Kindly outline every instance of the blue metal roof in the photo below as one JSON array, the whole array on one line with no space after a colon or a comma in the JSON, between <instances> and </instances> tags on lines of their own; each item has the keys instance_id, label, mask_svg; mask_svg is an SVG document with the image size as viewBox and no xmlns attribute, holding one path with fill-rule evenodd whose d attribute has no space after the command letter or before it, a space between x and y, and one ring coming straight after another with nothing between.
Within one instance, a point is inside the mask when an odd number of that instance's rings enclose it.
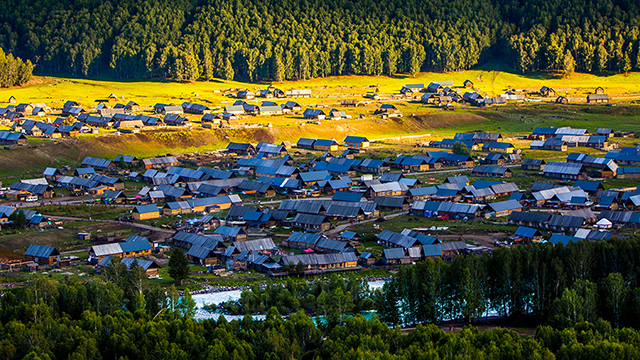
<instances>
[{"instance_id":1,"label":"blue metal roof","mask_svg":"<svg viewBox=\"0 0 640 360\"><path fill-rule=\"evenodd\" d=\"M364 193L347 192L343 191L338 191L333 195L332 200L337 201L359 202L360 202L364 194Z\"/></svg>"},{"instance_id":2,"label":"blue metal roof","mask_svg":"<svg viewBox=\"0 0 640 360\"><path fill-rule=\"evenodd\" d=\"M140 214L145 213L158 212L159 210L157 206L152 204L148 205L135 206L135 212L140 213Z\"/></svg>"},{"instance_id":3,"label":"blue metal roof","mask_svg":"<svg viewBox=\"0 0 640 360\"><path fill-rule=\"evenodd\" d=\"M441 244L434 244L432 245L423 245L423 252L425 257L443 256L442 255Z\"/></svg>"},{"instance_id":4,"label":"blue metal roof","mask_svg":"<svg viewBox=\"0 0 640 360\"><path fill-rule=\"evenodd\" d=\"M347 136L344 140L345 143L362 143L369 140L365 137L353 136Z\"/></svg>"},{"instance_id":5,"label":"blue metal roof","mask_svg":"<svg viewBox=\"0 0 640 360\"><path fill-rule=\"evenodd\" d=\"M521 236L527 238L532 238L537 235L541 235L540 234L539 230L532 228L521 226L516 230L515 235L517 236Z\"/></svg>"},{"instance_id":6,"label":"blue metal roof","mask_svg":"<svg viewBox=\"0 0 640 360\"><path fill-rule=\"evenodd\" d=\"M353 239L357 234L354 232L348 231L344 231L341 236L342 237L346 239Z\"/></svg>"},{"instance_id":7,"label":"blue metal roof","mask_svg":"<svg viewBox=\"0 0 640 360\"><path fill-rule=\"evenodd\" d=\"M576 242L580 240L580 239L573 236L568 236L563 234L555 233L554 233L549 240L549 242L550 242L557 245L558 244L565 245L569 244L570 241Z\"/></svg>"},{"instance_id":8,"label":"blue metal roof","mask_svg":"<svg viewBox=\"0 0 640 360\"><path fill-rule=\"evenodd\" d=\"M25 253L25 255L29 256L47 258L51 256L60 255L60 253L53 247L41 245L31 244L28 248Z\"/></svg>"},{"instance_id":9,"label":"blue metal roof","mask_svg":"<svg viewBox=\"0 0 640 360\"><path fill-rule=\"evenodd\" d=\"M135 240L137 241L132 241L121 243L119 244L121 248L123 253L130 252L134 252L147 250L151 250L152 248L150 243L146 240Z\"/></svg>"}]
</instances>

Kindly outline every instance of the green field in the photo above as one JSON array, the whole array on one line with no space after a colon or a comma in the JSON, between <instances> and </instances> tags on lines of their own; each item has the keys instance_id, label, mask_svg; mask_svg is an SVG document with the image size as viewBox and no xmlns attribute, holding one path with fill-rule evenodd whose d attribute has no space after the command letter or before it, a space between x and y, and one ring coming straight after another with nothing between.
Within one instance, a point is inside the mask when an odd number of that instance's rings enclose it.
<instances>
[{"instance_id":1,"label":"green field","mask_svg":"<svg viewBox=\"0 0 640 360\"><path fill-rule=\"evenodd\" d=\"M403 84L420 83L428 84L433 81L452 80L456 86L461 86L464 80L470 79L481 93L493 96L501 94L508 90L515 89L533 92L544 86L552 87L561 95L568 93L570 98L575 98L576 102L595 90L597 86L602 86L608 94L619 96L622 101L638 96L640 92L640 74L636 73L602 76L576 73L569 79L550 73L533 73L525 75L501 71L481 70L469 70L451 73L420 73L414 78L407 75L400 75L392 77L382 76L343 76L313 79L301 81L286 81L272 85L284 90L304 88L313 89L314 97L302 102L310 104L320 103L318 96L325 98L360 97L364 94L371 93L379 84L380 94L398 93ZM150 108L156 103L172 103L180 104L185 101L192 101L215 106L228 104L234 100L224 95L225 90L244 88L256 91L266 88L270 83L259 84L217 80L206 82L183 83L164 81L112 81L81 79L69 79L45 77L35 77L28 86L0 90L0 104L7 101L12 95L20 102L45 102L52 106L61 107L66 100L74 100L86 107L97 106L96 100L104 99L113 92L123 101L134 100L144 108Z\"/></svg>"}]
</instances>

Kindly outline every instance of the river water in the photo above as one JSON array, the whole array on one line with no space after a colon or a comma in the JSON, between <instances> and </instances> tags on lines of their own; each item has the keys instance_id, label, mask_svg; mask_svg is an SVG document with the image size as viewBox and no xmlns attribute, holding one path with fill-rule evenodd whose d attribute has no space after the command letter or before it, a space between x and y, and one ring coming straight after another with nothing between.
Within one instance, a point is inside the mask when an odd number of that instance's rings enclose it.
<instances>
[{"instance_id":1,"label":"river water","mask_svg":"<svg viewBox=\"0 0 640 360\"><path fill-rule=\"evenodd\" d=\"M217 313L212 313L203 309L206 305L219 304L228 301L235 301L239 300L243 290L232 290L228 291L202 294L195 294L191 296L196 303L196 313L194 317L196 320L211 319L217 320L221 314ZM371 291L381 288L385 282L384 280L376 280L374 281L369 281L368 284ZM224 315L228 321L235 320L240 320L245 316L241 315ZM265 315L252 315L252 318L256 320L261 320L265 319Z\"/></svg>"}]
</instances>

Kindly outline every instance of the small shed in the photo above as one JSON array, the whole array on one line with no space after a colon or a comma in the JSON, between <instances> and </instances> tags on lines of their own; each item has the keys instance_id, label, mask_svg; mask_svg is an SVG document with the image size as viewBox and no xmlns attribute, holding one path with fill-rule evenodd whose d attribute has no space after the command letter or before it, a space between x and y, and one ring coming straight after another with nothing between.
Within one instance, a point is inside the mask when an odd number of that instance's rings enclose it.
<instances>
[{"instance_id":1,"label":"small shed","mask_svg":"<svg viewBox=\"0 0 640 360\"><path fill-rule=\"evenodd\" d=\"M541 96L546 97L554 95L556 95L556 91L552 88L545 86L543 86L540 90L539 92Z\"/></svg>"},{"instance_id":2,"label":"small shed","mask_svg":"<svg viewBox=\"0 0 640 360\"><path fill-rule=\"evenodd\" d=\"M609 103L609 96L606 94L589 94L587 97L587 103Z\"/></svg>"},{"instance_id":3,"label":"small shed","mask_svg":"<svg viewBox=\"0 0 640 360\"><path fill-rule=\"evenodd\" d=\"M474 85L473 82L467 79L463 83L464 87L469 88L473 88Z\"/></svg>"}]
</instances>

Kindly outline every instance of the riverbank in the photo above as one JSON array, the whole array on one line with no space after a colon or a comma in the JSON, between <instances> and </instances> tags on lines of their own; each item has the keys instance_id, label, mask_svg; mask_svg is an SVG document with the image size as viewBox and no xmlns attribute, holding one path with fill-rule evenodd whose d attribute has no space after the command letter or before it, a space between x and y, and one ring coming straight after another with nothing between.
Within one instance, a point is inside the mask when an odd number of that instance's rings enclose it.
<instances>
[{"instance_id":1,"label":"riverbank","mask_svg":"<svg viewBox=\"0 0 640 360\"><path fill-rule=\"evenodd\" d=\"M214 286L205 288L198 290L190 291L190 295L202 295L219 293L223 292L238 291L249 290L255 285L241 285L237 286ZM379 281L383 281L385 282L391 280L392 276L385 276L383 277L368 277L356 278L359 279L363 279L369 283ZM264 283L257 285L261 288L265 288L267 285L278 284L283 284L287 281L278 281L280 282L268 283ZM320 280L310 280L306 282L309 285L313 285ZM353 278L342 278L343 281L348 281L353 280ZM327 283L330 281L327 279L326 280L322 280L319 282ZM179 291L180 296L184 295L184 291Z\"/></svg>"}]
</instances>

